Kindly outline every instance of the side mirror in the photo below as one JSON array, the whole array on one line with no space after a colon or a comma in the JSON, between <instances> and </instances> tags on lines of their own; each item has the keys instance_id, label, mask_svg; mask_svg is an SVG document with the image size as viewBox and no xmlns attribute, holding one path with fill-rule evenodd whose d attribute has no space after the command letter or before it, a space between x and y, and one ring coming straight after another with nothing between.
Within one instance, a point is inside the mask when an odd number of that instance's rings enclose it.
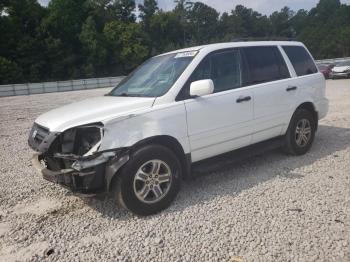
<instances>
[{"instance_id":1,"label":"side mirror","mask_svg":"<svg viewBox=\"0 0 350 262\"><path fill-rule=\"evenodd\" d=\"M213 93L214 89L214 84L212 80L210 79L204 79L206 80L202 80L196 81L191 83L190 88L190 96L192 97L196 97L208 95Z\"/></svg>"}]
</instances>

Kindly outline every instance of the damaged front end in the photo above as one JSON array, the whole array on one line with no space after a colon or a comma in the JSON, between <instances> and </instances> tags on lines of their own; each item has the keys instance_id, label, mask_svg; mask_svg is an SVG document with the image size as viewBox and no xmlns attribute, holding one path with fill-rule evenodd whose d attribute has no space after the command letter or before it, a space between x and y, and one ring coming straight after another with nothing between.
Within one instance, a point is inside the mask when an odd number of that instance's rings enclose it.
<instances>
[{"instance_id":1,"label":"damaged front end","mask_svg":"<svg viewBox=\"0 0 350 262\"><path fill-rule=\"evenodd\" d=\"M75 192L85 194L94 194L108 191L112 179L120 167L129 160L127 149L123 148L105 151L98 151L104 134L103 123L96 123L75 127L62 132L51 132L46 128L35 123L32 129L28 140L29 146L37 152L33 157L33 166L38 169L45 179L52 182L57 183Z\"/></svg>"}]
</instances>

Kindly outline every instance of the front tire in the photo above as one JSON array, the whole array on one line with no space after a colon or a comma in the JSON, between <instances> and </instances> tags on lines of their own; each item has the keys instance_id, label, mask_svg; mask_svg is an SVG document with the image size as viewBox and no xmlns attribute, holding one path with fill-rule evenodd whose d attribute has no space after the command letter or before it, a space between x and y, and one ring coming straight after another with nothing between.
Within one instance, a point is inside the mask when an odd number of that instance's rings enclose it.
<instances>
[{"instance_id":1,"label":"front tire","mask_svg":"<svg viewBox=\"0 0 350 262\"><path fill-rule=\"evenodd\" d=\"M159 145L148 145L137 150L131 154L130 159L121 170L117 184L118 190L116 191L118 202L132 212L141 216L145 216L157 213L163 210L169 206L175 198L179 191L180 187L182 172L180 162L174 153L166 147Z\"/></svg>"},{"instance_id":2,"label":"front tire","mask_svg":"<svg viewBox=\"0 0 350 262\"><path fill-rule=\"evenodd\" d=\"M313 115L310 111L303 109L297 109L292 118L287 131L284 138L284 144L283 149L285 153L292 155L302 155L308 152L310 149L314 140L317 122Z\"/></svg>"}]
</instances>

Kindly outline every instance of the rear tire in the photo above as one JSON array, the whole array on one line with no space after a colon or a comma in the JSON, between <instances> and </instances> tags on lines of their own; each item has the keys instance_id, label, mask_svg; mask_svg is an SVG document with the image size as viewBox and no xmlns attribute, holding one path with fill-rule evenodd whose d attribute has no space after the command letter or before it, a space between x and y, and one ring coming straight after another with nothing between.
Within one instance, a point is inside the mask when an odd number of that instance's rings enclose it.
<instances>
[{"instance_id":1,"label":"rear tire","mask_svg":"<svg viewBox=\"0 0 350 262\"><path fill-rule=\"evenodd\" d=\"M291 120L287 131L284 138L284 142L283 151L290 155L302 155L308 152L310 149L314 140L317 123L317 120L315 120L313 115L310 111L303 109L297 109L293 115Z\"/></svg>"},{"instance_id":2,"label":"rear tire","mask_svg":"<svg viewBox=\"0 0 350 262\"><path fill-rule=\"evenodd\" d=\"M180 162L174 153L166 147L159 145L148 145L137 150L131 154L130 159L120 171L118 175L116 197L119 204L137 215L144 216L155 214L167 208L173 201L179 192L181 181L182 171Z\"/></svg>"}]
</instances>

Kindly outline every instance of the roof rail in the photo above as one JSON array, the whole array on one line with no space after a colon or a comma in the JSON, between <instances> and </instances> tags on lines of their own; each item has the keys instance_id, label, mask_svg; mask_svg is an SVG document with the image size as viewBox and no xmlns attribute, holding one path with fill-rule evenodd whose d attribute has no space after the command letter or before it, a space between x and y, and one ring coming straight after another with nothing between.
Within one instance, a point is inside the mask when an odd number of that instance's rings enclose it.
<instances>
[{"instance_id":1,"label":"roof rail","mask_svg":"<svg viewBox=\"0 0 350 262\"><path fill-rule=\"evenodd\" d=\"M239 42L256 41L297 41L297 39L296 38L280 37L242 37L238 38L234 38L230 41L233 42Z\"/></svg>"}]
</instances>

